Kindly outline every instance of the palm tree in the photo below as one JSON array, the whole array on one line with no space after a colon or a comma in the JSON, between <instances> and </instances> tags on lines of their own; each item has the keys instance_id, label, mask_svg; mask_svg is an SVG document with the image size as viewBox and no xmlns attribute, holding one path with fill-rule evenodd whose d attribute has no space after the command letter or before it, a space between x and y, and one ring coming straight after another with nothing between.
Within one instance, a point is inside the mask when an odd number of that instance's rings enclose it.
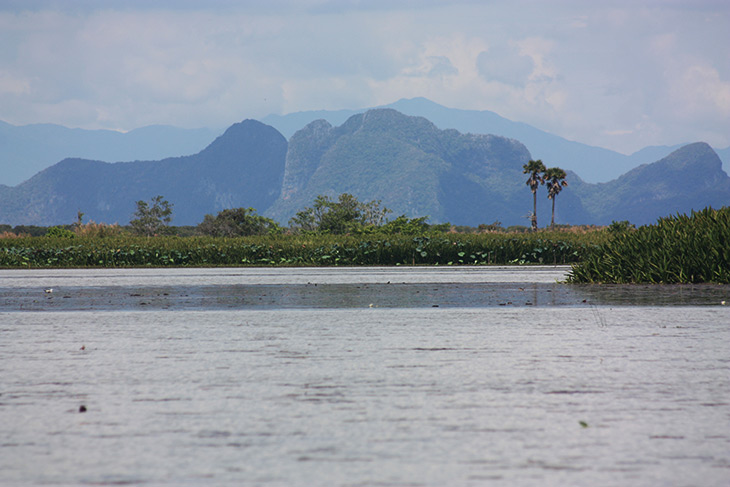
<instances>
[{"instance_id":1,"label":"palm tree","mask_svg":"<svg viewBox=\"0 0 730 487\"><path fill-rule=\"evenodd\" d=\"M523 174L530 174L530 175L526 183L530 188L533 194L533 212L531 218L532 231L537 231L537 221L536 212L537 202L536 195L539 185L544 184L544 179L543 172L545 172L546 168L542 161L538 159L539 160L530 160L527 164L523 165Z\"/></svg>"},{"instance_id":2,"label":"palm tree","mask_svg":"<svg viewBox=\"0 0 730 487\"><path fill-rule=\"evenodd\" d=\"M552 209L551 230L554 229L555 201L556 196L563 190L561 189L569 184L565 181L566 173L563 169L556 167L552 168L546 169L544 173L544 178L547 184L548 192L548 198L552 200Z\"/></svg>"}]
</instances>

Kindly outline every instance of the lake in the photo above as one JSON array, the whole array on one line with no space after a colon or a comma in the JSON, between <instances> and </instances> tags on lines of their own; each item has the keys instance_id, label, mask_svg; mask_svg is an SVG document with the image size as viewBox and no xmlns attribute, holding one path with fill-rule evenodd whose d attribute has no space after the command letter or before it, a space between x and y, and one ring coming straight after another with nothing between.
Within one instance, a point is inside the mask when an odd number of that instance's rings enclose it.
<instances>
[{"instance_id":1,"label":"lake","mask_svg":"<svg viewBox=\"0 0 730 487\"><path fill-rule=\"evenodd\" d=\"M730 286L593 286L561 284L568 267L467 267L0 270L0 485L483 486L730 486Z\"/></svg>"}]
</instances>

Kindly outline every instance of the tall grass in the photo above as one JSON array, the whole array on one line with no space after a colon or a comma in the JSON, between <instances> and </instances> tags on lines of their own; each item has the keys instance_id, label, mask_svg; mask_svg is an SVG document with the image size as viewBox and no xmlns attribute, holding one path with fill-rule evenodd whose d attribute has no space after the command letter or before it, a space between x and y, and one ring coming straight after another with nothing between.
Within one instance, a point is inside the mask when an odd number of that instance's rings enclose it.
<instances>
[{"instance_id":1,"label":"tall grass","mask_svg":"<svg viewBox=\"0 0 730 487\"><path fill-rule=\"evenodd\" d=\"M726 207L718 210L709 208L686 215L680 215L659 219L656 224L618 232L604 244L587 254L583 260L572 268L568 280L575 283L701 283L705 282L730 283L730 208Z\"/></svg>"},{"instance_id":2,"label":"tall grass","mask_svg":"<svg viewBox=\"0 0 730 487\"><path fill-rule=\"evenodd\" d=\"M602 232L579 234L555 232L541 232L537 234L482 234L478 235L440 234L417 236L394 235L390 236L328 236L288 235L230 238L198 237L136 237L122 234L96 238L77 236L73 238L38 237L0 239L0 267L10 268L31 267L112 267L223 266L347 266L370 265L459 265L522 264L567 264L577 262L603 239Z\"/></svg>"}]
</instances>

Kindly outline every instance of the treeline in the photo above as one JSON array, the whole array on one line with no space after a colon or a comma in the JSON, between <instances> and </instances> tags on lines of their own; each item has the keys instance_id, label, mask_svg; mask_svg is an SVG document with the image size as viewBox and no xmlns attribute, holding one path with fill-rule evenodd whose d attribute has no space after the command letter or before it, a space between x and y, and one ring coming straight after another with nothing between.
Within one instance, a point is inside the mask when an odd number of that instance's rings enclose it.
<instances>
[{"instance_id":1,"label":"treeline","mask_svg":"<svg viewBox=\"0 0 730 487\"><path fill-rule=\"evenodd\" d=\"M468 233L502 232L519 233L530 231L528 226L514 226L504 229L499 221L474 227L464 226L453 226L449 223L431 224L428 216L412 218L403 215L390 219L391 210L383 206L379 200L361 202L351 194L345 193L334 199L324 195L318 196L311 206L300 211L291 219L287 227L282 226L272 219L259 215L255 208L238 208L224 209L215 215L207 214L198 226L172 226L174 205L160 196L156 196L149 201L136 201L137 208L128 226L83 221L84 214L78 211L77 222L52 227L0 225L0 237L27 236L76 237L105 237L129 234L144 236L199 236L232 237L291 234L340 235L366 235L370 234L393 235L420 235L445 232ZM597 227L584 226L580 227L558 226L558 229L573 228L580 230L593 230Z\"/></svg>"}]
</instances>

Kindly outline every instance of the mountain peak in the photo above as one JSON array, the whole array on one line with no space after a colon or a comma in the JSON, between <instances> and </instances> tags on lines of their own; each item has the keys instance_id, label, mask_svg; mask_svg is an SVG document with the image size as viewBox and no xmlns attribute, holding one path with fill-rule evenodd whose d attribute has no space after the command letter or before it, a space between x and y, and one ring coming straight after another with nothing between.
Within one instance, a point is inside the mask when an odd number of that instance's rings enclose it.
<instances>
[{"instance_id":1,"label":"mountain peak","mask_svg":"<svg viewBox=\"0 0 730 487\"><path fill-rule=\"evenodd\" d=\"M288 141L275 129L255 120L245 120L232 126L203 150L194 155L163 159L156 161L140 161L119 163L104 163L82 159L66 159L48 168L17 187L0 188L0 209L5 219L2 223L17 224L53 225L73 222L78 211L82 211L91 219L98 222L128 222L134 211L134 202L161 194L174 205L174 223L178 225L198 224L206 214L234 207L253 207L262 212L274 202L280 193Z\"/></svg>"},{"instance_id":2,"label":"mountain peak","mask_svg":"<svg viewBox=\"0 0 730 487\"><path fill-rule=\"evenodd\" d=\"M253 119L246 119L229 127L223 134L218 137L200 153L212 156L234 152L239 152L250 146L251 144L256 145L261 141L278 139L277 143L286 145L286 139L277 130L270 126Z\"/></svg>"}]
</instances>

